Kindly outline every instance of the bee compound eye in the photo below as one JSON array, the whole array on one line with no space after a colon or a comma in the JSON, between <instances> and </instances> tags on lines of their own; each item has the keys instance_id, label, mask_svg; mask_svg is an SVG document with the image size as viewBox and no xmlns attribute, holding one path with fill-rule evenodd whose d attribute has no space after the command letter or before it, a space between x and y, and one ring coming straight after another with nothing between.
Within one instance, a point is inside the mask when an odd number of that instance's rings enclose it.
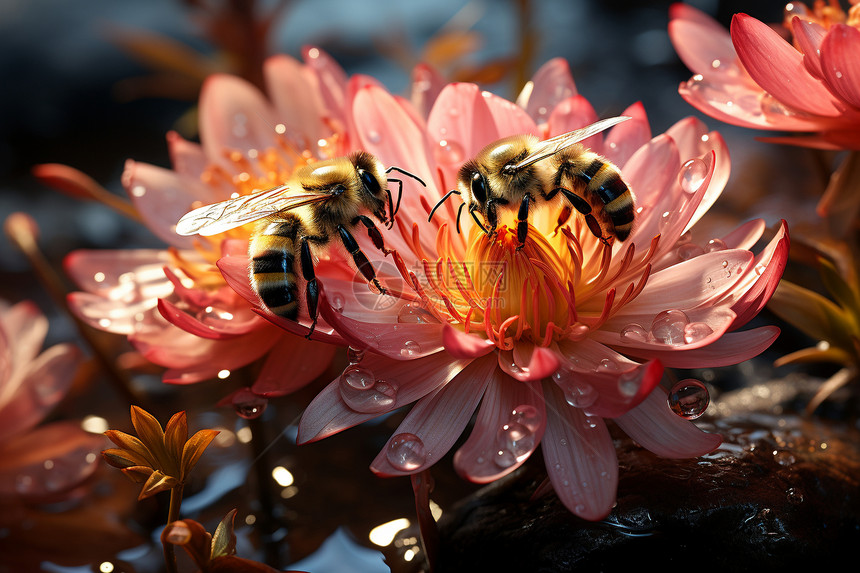
<instances>
[{"instance_id":1,"label":"bee compound eye","mask_svg":"<svg viewBox=\"0 0 860 573\"><path fill-rule=\"evenodd\" d=\"M480 172L476 172L472 175L471 186L472 196L480 203L483 204L486 202L488 196L487 189L487 183L485 178Z\"/></svg>"},{"instance_id":2,"label":"bee compound eye","mask_svg":"<svg viewBox=\"0 0 860 573\"><path fill-rule=\"evenodd\" d=\"M358 173L363 186L366 191L375 196L381 192L381 188L379 183L375 177L369 172L363 169L358 169Z\"/></svg>"}]
</instances>

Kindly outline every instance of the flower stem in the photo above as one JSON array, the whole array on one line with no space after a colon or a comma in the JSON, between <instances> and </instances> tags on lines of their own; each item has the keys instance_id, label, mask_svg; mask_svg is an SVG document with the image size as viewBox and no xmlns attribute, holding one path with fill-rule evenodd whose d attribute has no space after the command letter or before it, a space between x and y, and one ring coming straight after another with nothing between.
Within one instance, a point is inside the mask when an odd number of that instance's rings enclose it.
<instances>
[{"instance_id":1,"label":"flower stem","mask_svg":"<svg viewBox=\"0 0 860 573\"><path fill-rule=\"evenodd\" d=\"M181 505L183 484L180 484L171 489L170 500L167 522L168 525L172 523L178 519ZM168 573L178 573L178 568L176 558L174 545L171 543L163 543L163 547L165 563Z\"/></svg>"}]
</instances>

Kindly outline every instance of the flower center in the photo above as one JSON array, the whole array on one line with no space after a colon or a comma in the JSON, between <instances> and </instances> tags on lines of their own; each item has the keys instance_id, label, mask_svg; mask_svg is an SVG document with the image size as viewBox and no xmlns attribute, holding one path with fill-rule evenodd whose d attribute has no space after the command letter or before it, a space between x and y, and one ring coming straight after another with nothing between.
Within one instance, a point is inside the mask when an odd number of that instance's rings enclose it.
<instances>
[{"instance_id":1,"label":"flower center","mask_svg":"<svg viewBox=\"0 0 860 573\"><path fill-rule=\"evenodd\" d=\"M438 228L436 243L438 256L434 262L425 256L419 262L421 272L410 273L411 284L428 310L441 320L457 326L466 332L483 333L501 349L509 350L517 340L545 346L563 337L576 339L584 337L590 329L596 328L641 291L650 270L648 261L656 246L656 239L648 253L634 264L632 245L616 251L622 257L613 259L613 247L601 243L580 224L574 223L573 230L567 226L557 231L529 225L526 240L520 249L515 226L500 225L492 237L473 227L465 248L451 237L447 223ZM616 297L616 287L619 283L625 287L622 295Z\"/></svg>"}]
</instances>

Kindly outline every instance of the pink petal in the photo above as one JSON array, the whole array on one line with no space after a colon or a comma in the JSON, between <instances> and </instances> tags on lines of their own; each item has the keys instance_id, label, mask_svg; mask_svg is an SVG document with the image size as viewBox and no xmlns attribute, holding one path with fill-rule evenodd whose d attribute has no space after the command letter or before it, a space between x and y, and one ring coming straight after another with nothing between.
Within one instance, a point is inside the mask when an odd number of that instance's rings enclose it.
<instances>
[{"instance_id":1,"label":"pink petal","mask_svg":"<svg viewBox=\"0 0 860 573\"><path fill-rule=\"evenodd\" d=\"M231 288L244 299L253 305L261 305L260 299L256 292L252 288L249 277L249 265L250 261L247 256L227 256L219 259L216 264L227 284Z\"/></svg>"},{"instance_id":2,"label":"pink petal","mask_svg":"<svg viewBox=\"0 0 860 573\"><path fill-rule=\"evenodd\" d=\"M136 332L144 322L151 318L150 315L158 300L147 300L135 302L125 302L121 300L112 300L88 293L82 292L73 292L68 295L67 302L72 313L82 321L96 329L117 334L130 335Z\"/></svg>"},{"instance_id":3,"label":"pink petal","mask_svg":"<svg viewBox=\"0 0 860 573\"><path fill-rule=\"evenodd\" d=\"M560 389L550 383L545 383L544 388L549 414L545 435L541 443L543 455L550 480L558 497L569 510L581 518L594 521L607 516L615 501L618 477L618 465L614 444L606 426L600 418L586 416L582 411L567 404Z\"/></svg>"},{"instance_id":4,"label":"pink petal","mask_svg":"<svg viewBox=\"0 0 860 573\"><path fill-rule=\"evenodd\" d=\"M447 324L442 327L442 344L444 345L446 352L455 358L476 358L485 355L493 350L495 346L493 342L487 339L465 333Z\"/></svg>"},{"instance_id":5,"label":"pink petal","mask_svg":"<svg viewBox=\"0 0 860 573\"><path fill-rule=\"evenodd\" d=\"M412 72L411 95L411 101L413 106L422 117L427 118L439 94L446 84L444 77L433 67L425 63L420 63L414 67Z\"/></svg>"},{"instance_id":6,"label":"pink petal","mask_svg":"<svg viewBox=\"0 0 860 573\"><path fill-rule=\"evenodd\" d=\"M821 68L828 86L845 101L856 108L860 107L860 60L860 30L845 24L834 24L821 44Z\"/></svg>"},{"instance_id":7,"label":"pink petal","mask_svg":"<svg viewBox=\"0 0 860 573\"><path fill-rule=\"evenodd\" d=\"M543 435L546 425L546 414L542 388L539 382L518 382L505 375L500 370L496 370L484 394L473 429L468 439L454 455L454 466L460 475L476 483L489 483L513 471L525 462L537 447ZM510 423L522 424L523 420L517 418L515 412L534 412L530 417L535 426L525 425L528 432L515 446L517 452L512 452L503 431L503 426ZM500 449L505 454L500 456Z\"/></svg>"},{"instance_id":8,"label":"pink petal","mask_svg":"<svg viewBox=\"0 0 860 573\"><path fill-rule=\"evenodd\" d=\"M199 115L200 139L207 156L211 162L223 162L223 152L236 150L244 153L250 149L263 150L276 145L275 132L276 120L273 110L260 91L248 82L238 77L224 74L215 74L207 78L202 86L199 101Z\"/></svg>"},{"instance_id":9,"label":"pink petal","mask_svg":"<svg viewBox=\"0 0 860 573\"><path fill-rule=\"evenodd\" d=\"M809 73L813 76L819 79L823 79L824 75L821 63L821 54L820 50L822 41L827 33L827 29L816 22L804 20L798 17L793 17L791 23L791 27L794 38L803 54L803 63Z\"/></svg>"},{"instance_id":10,"label":"pink petal","mask_svg":"<svg viewBox=\"0 0 860 573\"><path fill-rule=\"evenodd\" d=\"M603 155L622 169L636 150L649 142L652 138L650 125L643 105L639 101L623 111L620 115L632 118L612 127L606 135L603 150Z\"/></svg>"},{"instance_id":11,"label":"pink petal","mask_svg":"<svg viewBox=\"0 0 860 573\"><path fill-rule=\"evenodd\" d=\"M711 452L723 442L721 436L701 431L695 424L678 416L671 411L667 402L667 392L662 389L657 389L648 396L640 406L619 417L614 418L614 422L629 436L639 444L661 457L679 459L695 457Z\"/></svg>"},{"instance_id":12,"label":"pink petal","mask_svg":"<svg viewBox=\"0 0 860 573\"><path fill-rule=\"evenodd\" d=\"M386 381L397 385L395 402L388 411L392 411L425 396L451 381L469 364L470 360L453 360L443 352L411 361L393 360L379 355L367 354L361 362L361 367L369 370ZM340 392L340 377L338 377L317 395L305 411L299 424L297 443L299 444L316 441L381 415L382 413L361 413L350 409L342 399Z\"/></svg>"},{"instance_id":13,"label":"pink petal","mask_svg":"<svg viewBox=\"0 0 860 573\"><path fill-rule=\"evenodd\" d=\"M174 171L181 176L193 179L199 178L204 171L209 166L209 161L201 145L188 141L176 132L171 130L167 132L166 137L169 152Z\"/></svg>"},{"instance_id":14,"label":"pink petal","mask_svg":"<svg viewBox=\"0 0 860 573\"><path fill-rule=\"evenodd\" d=\"M545 123L551 111L562 101L578 95L577 90L566 59L557 57L549 60L540 67L523 89L517 100L517 104L526 111L531 118L537 123Z\"/></svg>"},{"instance_id":15,"label":"pink petal","mask_svg":"<svg viewBox=\"0 0 860 573\"><path fill-rule=\"evenodd\" d=\"M211 192L199 183L182 177L175 172L148 164L127 160L123 174L122 181L137 210L150 230L169 245L183 249L193 249L195 238L178 235L175 230L176 224L181 217L192 209L192 202L206 198L207 202L212 202Z\"/></svg>"},{"instance_id":16,"label":"pink petal","mask_svg":"<svg viewBox=\"0 0 860 573\"><path fill-rule=\"evenodd\" d=\"M7 364L10 374L10 378L0 380L0 399L13 390L6 385L14 380L19 383L23 372L30 367L31 362L37 357L45 340L49 327L47 319L35 304L29 301L23 301L12 306L4 308L0 305L0 327L4 333L9 346L5 349ZM4 402L0 400L0 407Z\"/></svg>"},{"instance_id":17,"label":"pink petal","mask_svg":"<svg viewBox=\"0 0 860 573\"><path fill-rule=\"evenodd\" d=\"M767 223L762 219L755 219L746 222L724 236L722 238L729 249L749 249L754 246L763 233Z\"/></svg>"},{"instance_id":18,"label":"pink petal","mask_svg":"<svg viewBox=\"0 0 860 573\"><path fill-rule=\"evenodd\" d=\"M827 117L838 117L841 113L839 106L825 86L818 80L811 76L802 63L802 55L769 26L745 14L734 14L731 26L731 36L739 57L749 74L761 88L781 102L796 110Z\"/></svg>"},{"instance_id":19,"label":"pink petal","mask_svg":"<svg viewBox=\"0 0 860 573\"><path fill-rule=\"evenodd\" d=\"M573 380L573 391L578 392L589 387L595 390L597 396L593 403L581 408L587 415L608 418L620 415L636 407L660 382L663 372L663 365L657 360L641 364L637 364L632 368L613 372L597 370L588 372L575 372L569 377L554 380L562 390Z\"/></svg>"},{"instance_id":20,"label":"pink petal","mask_svg":"<svg viewBox=\"0 0 860 573\"><path fill-rule=\"evenodd\" d=\"M387 476L407 475L417 473L433 465L444 456L460 436L473 415L484 392L496 371L495 360L490 356L474 360L457 378L416 403L395 431L392 437L371 464L371 470L378 475ZM399 436L411 434L417 437L423 445L423 455L415 459L415 463L407 466L395 465L391 461Z\"/></svg>"},{"instance_id":21,"label":"pink petal","mask_svg":"<svg viewBox=\"0 0 860 573\"><path fill-rule=\"evenodd\" d=\"M350 111L347 105L347 91L348 77L344 71L331 56L319 48L312 46L304 46L302 50L303 59L308 67L314 74L323 105L325 119L334 124L335 131L345 131L350 122ZM354 134L348 134L350 138Z\"/></svg>"},{"instance_id":22,"label":"pink petal","mask_svg":"<svg viewBox=\"0 0 860 573\"><path fill-rule=\"evenodd\" d=\"M285 55L276 55L266 59L263 70L268 94L272 100L278 121L287 128L287 135L292 139L296 139L303 149L307 149L313 152L317 150L317 141L329 135L331 130L323 120L324 110L320 100L316 75L305 66L293 58Z\"/></svg>"},{"instance_id":23,"label":"pink petal","mask_svg":"<svg viewBox=\"0 0 860 573\"><path fill-rule=\"evenodd\" d=\"M717 82L736 81L738 76L745 77L747 73L738 65L736 52L727 29L703 12L687 4L675 3L670 8L670 22L668 28L670 39L680 58L691 71L712 78Z\"/></svg>"},{"instance_id":24,"label":"pink petal","mask_svg":"<svg viewBox=\"0 0 860 573\"><path fill-rule=\"evenodd\" d=\"M311 341L291 335L283 335L268 354L261 372L250 389L256 394L268 397L280 396L292 393L324 374L331 365L337 346Z\"/></svg>"},{"instance_id":25,"label":"pink petal","mask_svg":"<svg viewBox=\"0 0 860 573\"><path fill-rule=\"evenodd\" d=\"M771 345L779 335L780 329L772 325L743 331L730 332L721 336L718 340L707 346L690 350L670 351L661 352L650 350L640 355L650 358L660 360L665 366L673 368L702 368L734 365L759 355ZM624 350L635 357L641 354L636 348L630 347Z\"/></svg>"},{"instance_id":26,"label":"pink petal","mask_svg":"<svg viewBox=\"0 0 860 573\"><path fill-rule=\"evenodd\" d=\"M559 357L551 350L528 343L518 343L512 351L499 351L498 356L498 362L501 369L515 379L522 382L535 381L549 376L559 368L560 362Z\"/></svg>"},{"instance_id":27,"label":"pink petal","mask_svg":"<svg viewBox=\"0 0 860 573\"><path fill-rule=\"evenodd\" d=\"M169 262L170 258L167 250L147 249L134 249L130 250L77 250L67 255L63 263L64 270L79 287L88 292L108 299L127 302L135 302L150 299L154 305L155 299L169 296L173 291L173 286L165 275L163 269Z\"/></svg>"},{"instance_id":28,"label":"pink petal","mask_svg":"<svg viewBox=\"0 0 860 573\"><path fill-rule=\"evenodd\" d=\"M306 317L301 318L304 322L308 322L307 326L304 324L275 315L265 308L254 308L253 311L258 315L274 325L287 332L297 336L306 338L309 331L309 323ZM318 320L316 327L311 336L311 340L335 345L346 346L347 342L329 325L323 320Z\"/></svg>"},{"instance_id":29,"label":"pink petal","mask_svg":"<svg viewBox=\"0 0 860 573\"><path fill-rule=\"evenodd\" d=\"M57 422L4 441L0 447L0 496L37 500L43 497L49 497L68 490L78 485L94 473L99 466L99 452L107 446L107 440L102 436L84 432L75 422Z\"/></svg>"},{"instance_id":30,"label":"pink petal","mask_svg":"<svg viewBox=\"0 0 860 573\"><path fill-rule=\"evenodd\" d=\"M186 331L202 338L208 338L214 340L227 340L247 334L258 328L263 327L266 323L249 309L245 312L238 312L238 309L229 309L236 311L235 315L226 310L214 309L208 311L201 311L200 316L192 316L172 303L164 299L159 299L157 308L162 316L171 323ZM232 318L218 318L226 314ZM213 315L210 319L208 315Z\"/></svg>"},{"instance_id":31,"label":"pink petal","mask_svg":"<svg viewBox=\"0 0 860 573\"><path fill-rule=\"evenodd\" d=\"M74 376L83 359L82 354L78 348L70 344L58 344L48 349L16 372L16 378L2 388L3 392L0 398L0 443L10 435L33 427L49 414L52 410L66 395L74 380Z\"/></svg>"},{"instance_id":32,"label":"pink petal","mask_svg":"<svg viewBox=\"0 0 860 573\"><path fill-rule=\"evenodd\" d=\"M590 125L598 120L598 116L586 98L580 95L571 97L560 102L553 109L548 121L548 136L553 137ZM600 154L603 149L604 133L598 133L582 141L583 146Z\"/></svg>"}]
</instances>

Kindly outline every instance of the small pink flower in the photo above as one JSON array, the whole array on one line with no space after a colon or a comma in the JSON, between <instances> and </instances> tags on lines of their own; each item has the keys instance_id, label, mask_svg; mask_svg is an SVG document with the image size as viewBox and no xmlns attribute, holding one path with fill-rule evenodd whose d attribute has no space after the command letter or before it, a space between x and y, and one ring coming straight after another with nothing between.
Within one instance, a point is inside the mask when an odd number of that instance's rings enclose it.
<instances>
[{"instance_id":1,"label":"small pink flower","mask_svg":"<svg viewBox=\"0 0 860 573\"><path fill-rule=\"evenodd\" d=\"M96 328L124 335L146 359L167 368L163 381L182 385L223 376L260 358L265 361L253 386L234 395L233 401L283 395L296 390L326 371L336 347L288 334L255 311L254 306L227 285L215 261L228 265L231 256L246 256L249 229L238 229L214 238L181 236L175 233L176 222L191 208L284 183L295 169L317 159L343 155L356 146L353 121L347 102L355 90L376 80L360 76L349 78L326 54L315 48L306 48L304 65L284 55L267 59L264 70L270 100L248 82L224 73L207 78L200 96L200 145L171 132L167 137L173 164L172 170L129 160L122 181L141 219L170 248L106 251L77 251L68 256L65 268L83 291L70 294L69 302L76 315ZM63 174L60 167L50 165L42 178Z\"/></svg>"},{"instance_id":2,"label":"small pink flower","mask_svg":"<svg viewBox=\"0 0 860 573\"><path fill-rule=\"evenodd\" d=\"M10 306L0 300L0 501L50 502L62 498L92 475L98 466L98 455L104 444L104 437L86 432L77 423L67 420L37 426L67 394L82 358L80 351L71 344L59 344L39 353L48 329L47 319L31 302L23 302Z\"/></svg>"},{"instance_id":3,"label":"small pink flower","mask_svg":"<svg viewBox=\"0 0 860 573\"><path fill-rule=\"evenodd\" d=\"M697 236L692 228L721 193L731 167L722 137L691 117L653 138L643 107L636 103L623 113L633 118L587 140L587 145L620 167L636 198L636 225L628 240L605 247L577 216L556 232L557 211L543 205L534 212L525 248L518 252L511 230L516 213L505 213L496 236L489 239L465 216L461 235L455 231L457 206L450 200L428 221L431 208L456 182L458 168L487 144L511 134L535 134L545 139L595 122L597 113L577 91L565 61L554 60L543 66L515 104L467 83L450 84L438 91L426 120L380 86L369 82L349 94L354 143L389 165L405 169L429 183L425 192L404 191L395 226L383 238L397 252L384 259L365 236L356 235L386 286L388 296L378 296L341 260L322 261L315 270L323 289L317 336L354 346L354 363L313 400L299 424L299 443L316 441L412 402L416 403L370 468L384 476L413 474L428 468L449 451L477 410L475 428L453 459L458 472L474 482L490 482L516 469L541 444L552 486L569 509L585 519L602 519L614 504L618 473L616 454L604 418L610 418L640 444L664 457L693 457L713 450L721 440L670 412L666 391L659 388L663 365L685 368L729 365L754 357L771 344L779 332L774 326L734 332L759 312L772 294L785 265L789 240L784 223L757 256L749 250L764 233L764 221L752 221L721 237ZM229 283L249 301L255 300L247 284L248 259L236 253L218 262Z\"/></svg>"},{"instance_id":4,"label":"small pink flower","mask_svg":"<svg viewBox=\"0 0 860 573\"><path fill-rule=\"evenodd\" d=\"M743 13L733 15L730 33L703 12L684 4L674 4L670 11L669 35L681 59L696 75L678 89L685 100L706 114L731 124L758 129L803 132L807 135L769 138L773 141L826 149L860 149L860 14L855 4L846 15L835 2L817 2L812 10L801 3L793 2L786 6L785 26L792 39L788 41L772 27Z\"/></svg>"}]
</instances>

